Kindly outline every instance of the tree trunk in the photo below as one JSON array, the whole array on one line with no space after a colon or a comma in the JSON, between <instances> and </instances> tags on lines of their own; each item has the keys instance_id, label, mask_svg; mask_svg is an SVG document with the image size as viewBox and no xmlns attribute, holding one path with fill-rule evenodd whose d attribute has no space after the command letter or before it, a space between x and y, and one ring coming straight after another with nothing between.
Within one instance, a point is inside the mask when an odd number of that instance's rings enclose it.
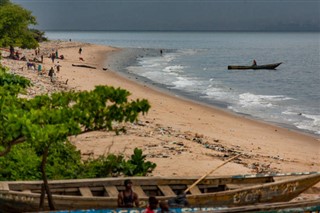
<instances>
[{"instance_id":1,"label":"tree trunk","mask_svg":"<svg viewBox=\"0 0 320 213\"><path fill-rule=\"evenodd\" d=\"M44 183L44 187L47 194L49 207L50 207L50 210L55 210L54 204L51 192L49 187L47 178L45 170L49 148L50 147L46 147L43 154L42 158L41 167L42 178Z\"/></svg>"},{"instance_id":2,"label":"tree trunk","mask_svg":"<svg viewBox=\"0 0 320 213\"><path fill-rule=\"evenodd\" d=\"M44 207L45 194L45 190L44 185L43 183L41 186L41 194L39 208L40 211L44 211L45 210Z\"/></svg>"}]
</instances>

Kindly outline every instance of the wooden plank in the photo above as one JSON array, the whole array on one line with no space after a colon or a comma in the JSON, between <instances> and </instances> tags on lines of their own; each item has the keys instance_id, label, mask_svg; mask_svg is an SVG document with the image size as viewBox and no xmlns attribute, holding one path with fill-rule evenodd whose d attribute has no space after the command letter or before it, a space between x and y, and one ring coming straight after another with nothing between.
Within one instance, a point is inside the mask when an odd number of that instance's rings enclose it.
<instances>
[{"instance_id":1,"label":"wooden plank","mask_svg":"<svg viewBox=\"0 0 320 213\"><path fill-rule=\"evenodd\" d=\"M140 186L135 185L133 186L132 187L133 191L140 197L148 197Z\"/></svg>"},{"instance_id":2,"label":"wooden plank","mask_svg":"<svg viewBox=\"0 0 320 213\"><path fill-rule=\"evenodd\" d=\"M31 190L26 189L28 190L24 190L21 192L26 193L32 193Z\"/></svg>"},{"instance_id":3,"label":"wooden plank","mask_svg":"<svg viewBox=\"0 0 320 213\"><path fill-rule=\"evenodd\" d=\"M242 188L247 187L255 186L258 184L226 184L227 189L229 190L233 190Z\"/></svg>"},{"instance_id":4,"label":"wooden plank","mask_svg":"<svg viewBox=\"0 0 320 213\"><path fill-rule=\"evenodd\" d=\"M159 185L158 187L164 195L165 196L174 196L176 195L171 188L167 185Z\"/></svg>"},{"instance_id":5,"label":"wooden plank","mask_svg":"<svg viewBox=\"0 0 320 213\"><path fill-rule=\"evenodd\" d=\"M0 191L9 191L9 187L8 183L4 182L3 182L1 183L0 184Z\"/></svg>"},{"instance_id":6,"label":"wooden plank","mask_svg":"<svg viewBox=\"0 0 320 213\"><path fill-rule=\"evenodd\" d=\"M199 186L194 186L193 188L189 188L191 189L189 190L192 195L197 195L202 194L198 187ZM188 185L188 188L192 186L190 185Z\"/></svg>"},{"instance_id":7,"label":"wooden plank","mask_svg":"<svg viewBox=\"0 0 320 213\"><path fill-rule=\"evenodd\" d=\"M79 190L82 196L87 197L92 197L93 196L91 191L90 188L86 187L80 187Z\"/></svg>"},{"instance_id":8,"label":"wooden plank","mask_svg":"<svg viewBox=\"0 0 320 213\"><path fill-rule=\"evenodd\" d=\"M105 191L106 191L110 198L111 197L118 197L119 192L117 188L114 186L104 186Z\"/></svg>"}]
</instances>

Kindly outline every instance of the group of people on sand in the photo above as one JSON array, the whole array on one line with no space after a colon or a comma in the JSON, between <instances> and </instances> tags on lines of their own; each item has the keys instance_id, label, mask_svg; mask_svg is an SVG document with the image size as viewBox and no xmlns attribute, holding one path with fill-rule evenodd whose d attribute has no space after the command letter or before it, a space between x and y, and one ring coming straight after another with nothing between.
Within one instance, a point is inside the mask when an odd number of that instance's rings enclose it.
<instances>
[{"instance_id":1,"label":"group of people on sand","mask_svg":"<svg viewBox=\"0 0 320 213\"><path fill-rule=\"evenodd\" d=\"M63 60L64 59L64 55L60 55L59 57L58 49L55 50L55 52L53 48L52 51L50 55L48 56L52 61L53 64L55 61L55 59L59 59Z\"/></svg>"},{"instance_id":2,"label":"group of people on sand","mask_svg":"<svg viewBox=\"0 0 320 213\"><path fill-rule=\"evenodd\" d=\"M34 60L26 60L27 69L29 70L32 69L37 71L38 75L48 75L50 78L51 82L54 82L55 80L56 74L60 72L61 66L58 61L48 70L50 71L46 71L45 67L43 65L43 55L41 55L41 60L38 60L35 56ZM52 60L53 63L55 58L56 60L58 53L57 49L56 51L51 53L49 56ZM35 50L35 54L36 56L40 54L40 48L36 48ZM57 57L60 59L64 59L63 55L59 56L61 57Z\"/></svg>"},{"instance_id":3,"label":"group of people on sand","mask_svg":"<svg viewBox=\"0 0 320 213\"><path fill-rule=\"evenodd\" d=\"M148 200L148 205L144 212L145 213L154 213L156 209L160 208L160 212L163 213L167 213L171 212L169 208L169 204L171 204L175 207L181 207L189 205L186 199L182 199L180 198L185 198L185 196L179 196L178 195L176 199L170 200L168 202L164 200L160 201L154 196L150 196ZM140 206L139 198L137 194L133 191L132 186L133 184L131 180L128 179L124 181L125 190L120 192L118 195L118 207L130 208L134 207L139 208ZM179 203L176 202L178 201Z\"/></svg>"}]
</instances>

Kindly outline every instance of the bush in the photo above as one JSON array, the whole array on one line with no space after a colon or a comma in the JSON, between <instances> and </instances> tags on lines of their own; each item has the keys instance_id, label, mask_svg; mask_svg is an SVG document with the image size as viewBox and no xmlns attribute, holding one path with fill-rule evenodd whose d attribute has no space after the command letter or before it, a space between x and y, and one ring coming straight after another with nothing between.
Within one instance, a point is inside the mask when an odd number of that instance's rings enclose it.
<instances>
[{"instance_id":1,"label":"bush","mask_svg":"<svg viewBox=\"0 0 320 213\"><path fill-rule=\"evenodd\" d=\"M85 161L81 161L81 152L75 149L77 148L69 142L67 142L63 145L57 146L51 148L46 167L48 179L53 179L57 180L62 179L97 178L125 175L126 176L144 176L152 172L156 165L156 164L146 161L141 149L136 148L130 159L126 160L123 155L118 155L110 154L106 156L101 156L96 159L90 159ZM40 180L41 178L40 166L41 162L41 153L39 153L28 143L24 143L14 147L6 156L0 158L0 181L9 180L13 181L18 180Z\"/></svg>"}]
</instances>

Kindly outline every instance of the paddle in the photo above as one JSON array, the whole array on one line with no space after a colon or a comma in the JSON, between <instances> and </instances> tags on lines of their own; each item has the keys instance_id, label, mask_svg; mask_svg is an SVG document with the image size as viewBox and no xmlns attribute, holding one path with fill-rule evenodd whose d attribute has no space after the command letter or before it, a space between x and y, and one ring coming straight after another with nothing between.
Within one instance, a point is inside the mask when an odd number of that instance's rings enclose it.
<instances>
[{"instance_id":1,"label":"paddle","mask_svg":"<svg viewBox=\"0 0 320 213\"><path fill-rule=\"evenodd\" d=\"M242 154L239 154L229 159L217 167L207 173L200 178L185 190L184 193L185 194L191 189L195 186L201 181L205 178L210 174L226 164L236 158L240 156Z\"/></svg>"}]
</instances>

